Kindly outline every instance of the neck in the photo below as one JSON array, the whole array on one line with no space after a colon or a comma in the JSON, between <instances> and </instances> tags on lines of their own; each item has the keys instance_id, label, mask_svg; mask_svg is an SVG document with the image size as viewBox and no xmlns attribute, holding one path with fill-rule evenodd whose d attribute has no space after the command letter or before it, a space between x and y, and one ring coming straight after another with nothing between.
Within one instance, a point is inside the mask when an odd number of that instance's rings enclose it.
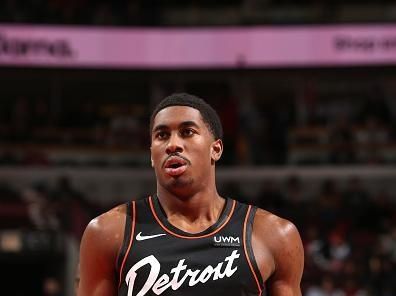
<instances>
[{"instance_id":1,"label":"neck","mask_svg":"<svg viewBox=\"0 0 396 296\"><path fill-rule=\"evenodd\" d=\"M226 200L220 197L215 186L211 186L197 192L186 195L180 196L170 192L157 184L157 193L159 201L165 212L169 222L175 226L187 232L195 233L203 231L217 221L223 209Z\"/></svg>"}]
</instances>

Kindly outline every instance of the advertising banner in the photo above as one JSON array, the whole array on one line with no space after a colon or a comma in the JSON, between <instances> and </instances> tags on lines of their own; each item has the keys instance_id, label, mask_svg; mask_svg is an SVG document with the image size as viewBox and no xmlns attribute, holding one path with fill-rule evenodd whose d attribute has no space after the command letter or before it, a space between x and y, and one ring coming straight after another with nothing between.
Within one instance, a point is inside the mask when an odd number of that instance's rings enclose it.
<instances>
[{"instance_id":1,"label":"advertising banner","mask_svg":"<svg viewBox=\"0 0 396 296\"><path fill-rule=\"evenodd\" d=\"M178 28L156 29L132 28L119 29L113 28L20 26L0 25L0 66L44 67L153 69L215 69L301 67L329 67L363 65L378 65L385 66L396 65L396 25L348 26L300 26L220 28Z\"/></svg>"}]
</instances>

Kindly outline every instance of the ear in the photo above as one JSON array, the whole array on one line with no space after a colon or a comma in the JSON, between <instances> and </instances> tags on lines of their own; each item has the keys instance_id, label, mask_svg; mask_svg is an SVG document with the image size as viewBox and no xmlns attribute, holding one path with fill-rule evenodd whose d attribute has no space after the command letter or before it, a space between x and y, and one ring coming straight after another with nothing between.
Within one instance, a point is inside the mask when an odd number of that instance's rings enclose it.
<instances>
[{"instance_id":1,"label":"ear","mask_svg":"<svg viewBox=\"0 0 396 296\"><path fill-rule=\"evenodd\" d=\"M211 158L213 163L219 160L221 157L223 150L223 143L221 139L218 139L212 143L211 152Z\"/></svg>"}]
</instances>

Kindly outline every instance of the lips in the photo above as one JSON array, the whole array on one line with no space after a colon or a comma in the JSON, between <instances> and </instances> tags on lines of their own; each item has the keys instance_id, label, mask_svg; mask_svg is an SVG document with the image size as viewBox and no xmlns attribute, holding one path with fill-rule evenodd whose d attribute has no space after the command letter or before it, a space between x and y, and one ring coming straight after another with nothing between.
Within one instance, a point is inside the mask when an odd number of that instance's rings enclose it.
<instances>
[{"instance_id":1,"label":"lips","mask_svg":"<svg viewBox=\"0 0 396 296\"><path fill-rule=\"evenodd\" d=\"M179 156L170 156L165 162L163 167L164 167L166 173L171 176L178 176L182 174L186 171L188 162L187 160Z\"/></svg>"}]
</instances>

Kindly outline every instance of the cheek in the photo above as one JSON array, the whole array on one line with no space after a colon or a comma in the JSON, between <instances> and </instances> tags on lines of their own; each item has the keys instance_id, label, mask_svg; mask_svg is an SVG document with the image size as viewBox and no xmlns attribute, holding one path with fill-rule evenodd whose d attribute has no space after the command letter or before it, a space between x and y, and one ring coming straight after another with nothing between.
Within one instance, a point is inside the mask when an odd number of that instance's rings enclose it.
<instances>
[{"instance_id":1,"label":"cheek","mask_svg":"<svg viewBox=\"0 0 396 296\"><path fill-rule=\"evenodd\" d=\"M157 146L152 146L151 149L151 158L154 163L154 164L158 164L157 163L160 159L161 151L160 153L160 148Z\"/></svg>"},{"instance_id":2,"label":"cheek","mask_svg":"<svg viewBox=\"0 0 396 296\"><path fill-rule=\"evenodd\" d=\"M202 143L199 144L201 145L194 145L191 151L194 155L195 157L198 161L200 163L206 162L207 159L209 162L213 155L213 152L210 146L206 145L202 145Z\"/></svg>"}]
</instances>

